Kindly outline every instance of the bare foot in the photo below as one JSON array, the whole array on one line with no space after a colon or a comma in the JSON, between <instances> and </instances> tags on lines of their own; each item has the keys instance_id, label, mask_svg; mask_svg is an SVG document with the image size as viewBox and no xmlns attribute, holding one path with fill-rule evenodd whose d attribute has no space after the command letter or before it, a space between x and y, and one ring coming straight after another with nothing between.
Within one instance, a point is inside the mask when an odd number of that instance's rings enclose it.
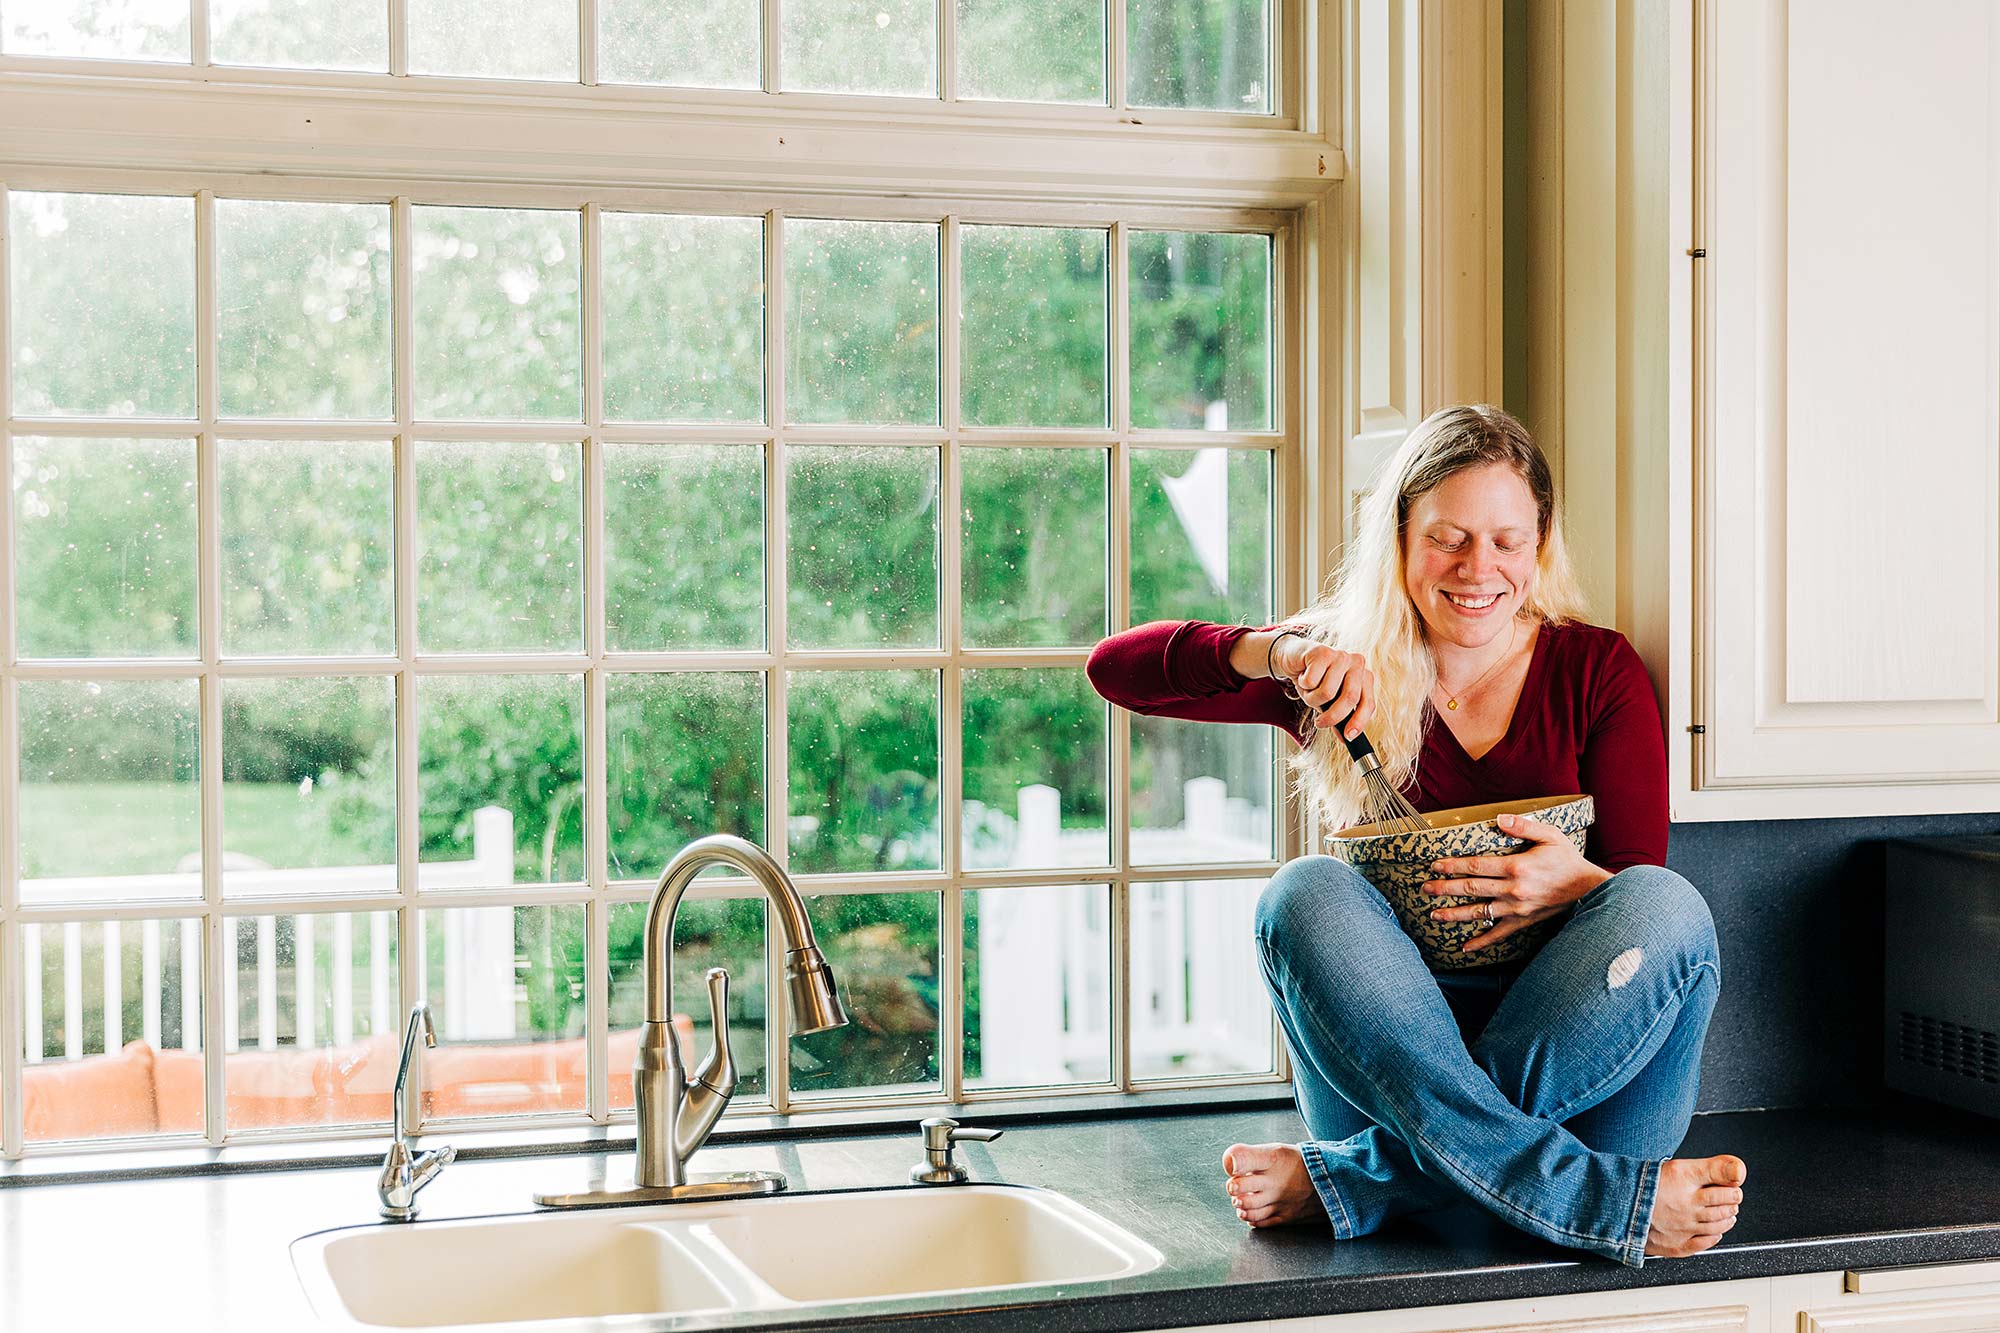
<instances>
[{"instance_id":1,"label":"bare foot","mask_svg":"<svg viewBox=\"0 0 2000 1333\"><path fill-rule=\"evenodd\" d=\"M1649 1233L1644 1252L1648 1256L1685 1257L1713 1247L1735 1223L1748 1168L1740 1158L1726 1154L1700 1159L1671 1159L1662 1164Z\"/></svg>"},{"instance_id":2,"label":"bare foot","mask_svg":"<svg viewBox=\"0 0 2000 1333\"><path fill-rule=\"evenodd\" d=\"M1308 1174L1299 1149L1292 1144L1271 1143L1259 1145L1234 1144L1223 1155L1223 1166L1228 1175L1226 1188L1239 1217L1255 1229L1325 1219L1325 1208Z\"/></svg>"}]
</instances>

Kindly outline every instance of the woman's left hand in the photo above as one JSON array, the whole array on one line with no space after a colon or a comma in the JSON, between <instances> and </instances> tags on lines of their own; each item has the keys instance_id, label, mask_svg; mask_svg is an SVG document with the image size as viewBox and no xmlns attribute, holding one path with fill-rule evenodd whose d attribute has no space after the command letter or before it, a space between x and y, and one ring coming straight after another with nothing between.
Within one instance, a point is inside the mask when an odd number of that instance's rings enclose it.
<instances>
[{"instance_id":1,"label":"woman's left hand","mask_svg":"<svg viewBox=\"0 0 2000 1333\"><path fill-rule=\"evenodd\" d=\"M1497 821L1501 831L1530 843L1517 853L1442 859L1431 866L1433 875L1457 877L1433 879L1424 885L1425 893L1444 896L1472 896L1492 901L1493 926L1465 942L1465 952L1487 947L1535 923L1554 916L1612 876L1585 859L1563 831L1527 816L1502 814ZM1434 909L1432 919L1451 921L1486 921L1487 902Z\"/></svg>"}]
</instances>

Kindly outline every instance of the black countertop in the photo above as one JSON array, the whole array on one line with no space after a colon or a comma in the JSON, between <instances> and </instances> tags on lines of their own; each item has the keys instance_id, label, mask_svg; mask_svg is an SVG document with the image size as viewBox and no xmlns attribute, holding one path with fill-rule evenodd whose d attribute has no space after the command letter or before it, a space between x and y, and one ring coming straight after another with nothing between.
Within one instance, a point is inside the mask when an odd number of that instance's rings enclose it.
<instances>
[{"instance_id":1,"label":"black countertop","mask_svg":"<svg viewBox=\"0 0 2000 1333\"><path fill-rule=\"evenodd\" d=\"M1297 1139L1303 1127L1289 1110L1178 1114L1014 1126L1000 1141L959 1148L977 1180L1044 1186L1071 1195L1154 1245L1166 1258L1157 1271L1117 1282L982 1293L974 1309L962 1297L918 1297L773 1314L659 1320L657 1327L845 1327L914 1322L929 1330L1134 1330L2000 1257L2000 1125L1963 1113L1908 1101L1876 1111L1743 1111L1697 1117L1682 1156L1734 1152L1750 1165L1740 1222L1715 1249L1681 1260L1652 1259L1636 1270L1597 1256L1560 1249L1506 1226L1471 1204L1398 1222L1371 1237L1339 1242L1320 1226L1250 1232L1234 1216L1220 1187L1219 1155L1230 1142ZM297 1235L373 1221L373 1169L335 1169L0 1189L0 1329L30 1333L46 1328L195 1327L220 1330L307 1327L312 1321L291 1269L288 1246ZM713 1147L702 1151L702 1169L780 1168L800 1191L895 1184L916 1155L916 1136L906 1132ZM425 1219L522 1212L532 1189L581 1187L607 1167L602 1155L458 1162L422 1198ZM117 1281L105 1281L104 1256L116 1254Z\"/></svg>"}]
</instances>

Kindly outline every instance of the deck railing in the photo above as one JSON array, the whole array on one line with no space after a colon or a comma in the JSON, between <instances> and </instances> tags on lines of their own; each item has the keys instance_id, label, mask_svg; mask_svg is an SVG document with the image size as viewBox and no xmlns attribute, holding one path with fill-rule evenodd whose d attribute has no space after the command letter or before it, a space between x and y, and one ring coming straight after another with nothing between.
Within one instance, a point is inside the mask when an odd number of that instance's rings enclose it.
<instances>
[{"instance_id":1,"label":"deck railing","mask_svg":"<svg viewBox=\"0 0 2000 1333\"><path fill-rule=\"evenodd\" d=\"M1071 1081L1105 1062L1113 924L1102 891L1084 874L1077 886L984 893L980 913L981 1082L1009 1085ZM1191 873L1188 880L1131 885L1130 1040L1135 1071L1242 1069L1243 1043L1269 1031L1242 894ZM396 1031L393 912L290 912L290 950L281 948L279 916L226 916L222 958L223 1049L234 1052L251 1026L256 1049L348 1043L358 1035ZM199 920L100 922L102 1008L104 1053L140 1036L155 1048L201 1048L200 984L185 970L201 957ZM501 1041L519 1036L513 908L505 905L441 911L440 1036L448 1040ZM1271 856L1270 810L1229 793L1220 779L1199 776L1184 783L1181 824L1131 830L1131 861L1142 866L1261 860ZM996 821L1011 841L1005 860L1022 867L1097 866L1105 860L1105 830L1062 826L1060 793L1044 784L1020 788L1014 813ZM41 960L45 929L62 931L62 1050L45 1050L44 991L32 969L24 994L25 1060L80 1059L85 1051L85 926L69 921L58 926L22 923L24 957ZM229 898L282 897L295 901L321 892L396 891L393 864L284 870L230 863L223 870ZM514 817L502 808L475 811L471 860L421 864L424 888L498 888L513 883ZM23 882L23 902L199 898L200 874L193 872ZM138 1030L124 1031L124 930L140 932ZM178 986L163 975L165 931L178 931ZM255 1003L246 1020L242 968L255 973ZM330 966L331 1005L325 1011L318 969ZM321 929L331 934L324 960L316 947ZM171 1025L164 1007L171 994L179 1007ZM290 1034L281 1033L281 1004L292 1020Z\"/></svg>"}]
</instances>

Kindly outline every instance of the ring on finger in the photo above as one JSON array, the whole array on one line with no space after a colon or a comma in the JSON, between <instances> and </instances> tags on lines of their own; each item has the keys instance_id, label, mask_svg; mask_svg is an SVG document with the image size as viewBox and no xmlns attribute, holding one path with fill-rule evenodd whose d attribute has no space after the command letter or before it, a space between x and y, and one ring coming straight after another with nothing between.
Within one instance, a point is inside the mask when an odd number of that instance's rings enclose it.
<instances>
[{"instance_id":1,"label":"ring on finger","mask_svg":"<svg viewBox=\"0 0 2000 1333\"><path fill-rule=\"evenodd\" d=\"M1485 913L1487 921L1491 923L1496 920L1495 903L1494 899L1488 898L1485 904Z\"/></svg>"}]
</instances>

